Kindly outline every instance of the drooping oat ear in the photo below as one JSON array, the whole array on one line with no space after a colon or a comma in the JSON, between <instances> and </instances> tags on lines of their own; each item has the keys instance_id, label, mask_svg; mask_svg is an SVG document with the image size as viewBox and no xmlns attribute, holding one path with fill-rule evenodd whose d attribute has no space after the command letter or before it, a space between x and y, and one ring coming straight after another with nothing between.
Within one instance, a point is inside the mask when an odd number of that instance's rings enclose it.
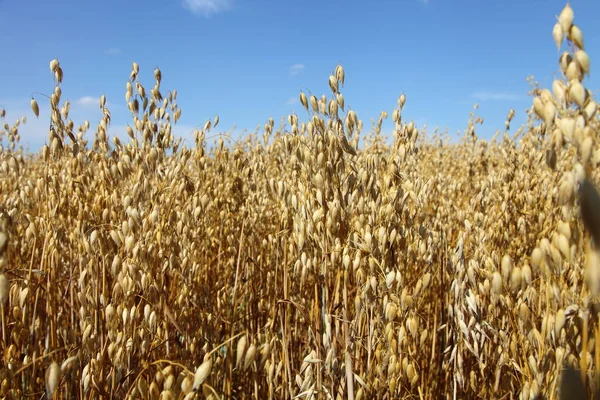
<instances>
[{"instance_id":1,"label":"drooping oat ear","mask_svg":"<svg viewBox=\"0 0 600 400\"><path fill-rule=\"evenodd\" d=\"M580 28L576 25L573 25L569 33L569 36L573 43L580 49L584 49L584 40L583 33Z\"/></svg>"},{"instance_id":2,"label":"drooping oat ear","mask_svg":"<svg viewBox=\"0 0 600 400\"><path fill-rule=\"evenodd\" d=\"M576 80L581 81L583 78L583 73L579 63L572 61L571 61L567 67L566 76L568 80Z\"/></svg>"},{"instance_id":3,"label":"drooping oat ear","mask_svg":"<svg viewBox=\"0 0 600 400\"><path fill-rule=\"evenodd\" d=\"M336 99L339 106L343 111L344 109L345 101L344 96L340 93L339 92L336 96Z\"/></svg>"},{"instance_id":4,"label":"drooping oat ear","mask_svg":"<svg viewBox=\"0 0 600 400\"><path fill-rule=\"evenodd\" d=\"M247 349L247 339L246 335L243 335L238 341L237 345L236 356L236 366L238 369L241 365L241 364L244 359L245 353Z\"/></svg>"},{"instance_id":5,"label":"drooping oat ear","mask_svg":"<svg viewBox=\"0 0 600 400\"><path fill-rule=\"evenodd\" d=\"M336 78L341 84L343 87L345 80L345 72L342 66L338 64L336 67L335 72L335 76Z\"/></svg>"},{"instance_id":6,"label":"drooping oat ear","mask_svg":"<svg viewBox=\"0 0 600 400\"><path fill-rule=\"evenodd\" d=\"M39 118L39 107L36 100L33 97L31 100L31 108L35 115L35 116Z\"/></svg>"},{"instance_id":7,"label":"drooping oat ear","mask_svg":"<svg viewBox=\"0 0 600 400\"><path fill-rule=\"evenodd\" d=\"M552 91L555 98L558 102L560 107L561 106L565 106L564 105L566 98L566 87L562 80L555 79L553 82L552 87Z\"/></svg>"},{"instance_id":8,"label":"drooping oat ear","mask_svg":"<svg viewBox=\"0 0 600 400\"><path fill-rule=\"evenodd\" d=\"M350 145L345 136L341 135L339 138L340 140L340 144L342 148L343 151L353 156L356 156L357 154L356 150Z\"/></svg>"},{"instance_id":9,"label":"drooping oat ear","mask_svg":"<svg viewBox=\"0 0 600 400\"><path fill-rule=\"evenodd\" d=\"M55 78L58 83L62 83L63 76L63 72L62 67L61 69L60 66L56 68L55 74Z\"/></svg>"},{"instance_id":10,"label":"drooping oat ear","mask_svg":"<svg viewBox=\"0 0 600 400\"><path fill-rule=\"evenodd\" d=\"M579 192L583 221L586 228L590 233L596 244L600 244L600 195L594 184L587 178L584 179L579 188Z\"/></svg>"},{"instance_id":11,"label":"drooping oat ear","mask_svg":"<svg viewBox=\"0 0 600 400\"><path fill-rule=\"evenodd\" d=\"M49 64L51 72L55 73L58 67L59 67L59 63L58 59L53 59Z\"/></svg>"},{"instance_id":12,"label":"drooping oat ear","mask_svg":"<svg viewBox=\"0 0 600 400\"><path fill-rule=\"evenodd\" d=\"M584 114L587 119L590 120L596 115L598 109L598 105L596 101L590 99L584 109Z\"/></svg>"},{"instance_id":13,"label":"drooping oat ear","mask_svg":"<svg viewBox=\"0 0 600 400\"><path fill-rule=\"evenodd\" d=\"M328 106L328 111L330 116L334 117L334 118L338 116L338 106L337 101L332 99L332 100L329 101Z\"/></svg>"},{"instance_id":14,"label":"drooping oat ear","mask_svg":"<svg viewBox=\"0 0 600 400\"><path fill-rule=\"evenodd\" d=\"M547 126L551 126L553 122L556 115L557 111L556 107L552 101L548 101L544 106L543 114L544 116L544 122L545 122Z\"/></svg>"},{"instance_id":15,"label":"drooping oat ear","mask_svg":"<svg viewBox=\"0 0 600 400\"><path fill-rule=\"evenodd\" d=\"M206 354L202 363L195 373L193 382L192 386L192 390L198 390L199 388L208 377L210 375L212 368L212 357L210 354Z\"/></svg>"},{"instance_id":16,"label":"drooping oat ear","mask_svg":"<svg viewBox=\"0 0 600 400\"><path fill-rule=\"evenodd\" d=\"M329 84L330 88L334 94L338 92L338 80L334 75L330 75L329 80Z\"/></svg>"},{"instance_id":17,"label":"drooping oat ear","mask_svg":"<svg viewBox=\"0 0 600 400\"><path fill-rule=\"evenodd\" d=\"M313 95L311 93L310 97L310 101L311 107L313 110L313 112L318 113L319 111L318 99Z\"/></svg>"},{"instance_id":18,"label":"drooping oat ear","mask_svg":"<svg viewBox=\"0 0 600 400\"><path fill-rule=\"evenodd\" d=\"M572 60L572 57L570 53L566 51L564 51L559 58L559 63L561 70L566 77L567 69Z\"/></svg>"},{"instance_id":19,"label":"drooping oat ear","mask_svg":"<svg viewBox=\"0 0 600 400\"><path fill-rule=\"evenodd\" d=\"M55 362L53 362L46 371L45 378L47 397L51 399L60 381L61 375L61 369L59 365Z\"/></svg>"},{"instance_id":20,"label":"drooping oat ear","mask_svg":"<svg viewBox=\"0 0 600 400\"><path fill-rule=\"evenodd\" d=\"M544 106L543 102L540 97L534 97L533 102L533 108L536 114L540 119L544 119Z\"/></svg>"},{"instance_id":21,"label":"drooping oat ear","mask_svg":"<svg viewBox=\"0 0 600 400\"><path fill-rule=\"evenodd\" d=\"M308 100L306 96L302 91L300 94L300 101L303 107L308 111Z\"/></svg>"},{"instance_id":22,"label":"drooping oat ear","mask_svg":"<svg viewBox=\"0 0 600 400\"><path fill-rule=\"evenodd\" d=\"M251 366L255 359L257 354L257 348L255 344L251 344L248 348L245 355L243 365L243 370L247 369Z\"/></svg>"},{"instance_id":23,"label":"drooping oat ear","mask_svg":"<svg viewBox=\"0 0 600 400\"><path fill-rule=\"evenodd\" d=\"M581 71L585 74L589 75L590 69L590 62L588 54L583 50L580 49L575 52L575 59L580 67Z\"/></svg>"},{"instance_id":24,"label":"drooping oat ear","mask_svg":"<svg viewBox=\"0 0 600 400\"><path fill-rule=\"evenodd\" d=\"M585 104L586 94L585 90L583 86L577 79L573 79L570 83L569 94L572 100L579 108L583 108Z\"/></svg>"}]
</instances>

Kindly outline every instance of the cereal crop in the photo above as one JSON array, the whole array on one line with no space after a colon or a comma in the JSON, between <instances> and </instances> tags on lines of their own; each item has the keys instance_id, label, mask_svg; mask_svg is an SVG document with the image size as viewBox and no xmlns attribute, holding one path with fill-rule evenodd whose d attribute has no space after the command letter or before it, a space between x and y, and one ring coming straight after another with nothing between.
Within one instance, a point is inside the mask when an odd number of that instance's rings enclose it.
<instances>
[{"instance_id":1,"label":"cereal crop","mask_svg":"<svg viewBox=\"0 0 600 400\"><path fill-rule=\"evenodd\" d=\"M134 63L124 94L131 116L126 140L108 136L111 115L105 95L99 101L102 117L96 125L72 121L60 86L68 75L57 58L49 63L56 88L46 97L34 93L29 118L39 118L41 106L52 109L47 145L30 157L20 147L19 124L4 123L0 156L0 288L1 334L0 395L4 398L243 399L323 399L586 398L600 388L600 204L598 167L600 160L598 104L584 80L590 72L590 59L573 9L567 4L547 34L561 52L551 88L544 88L531 76L531 106L526 125L511 126L515 111L508 110L505 124L491 140L479 139L476 126L482 122L474 106L462 138L454 143L444 131L424 132L402 113L410 94L401 94L391 113L382 112L370 133L342 93L352 77L338 64L328 78L329 94L299 93L304 112L290 115L279 128L271 117L260 132L234 140L218 132L218 116L197 127L187 141L171 132L181 115L176 92L161 88L162 71L155 69L148 86L144 68ZM388 117L396 124L391 142L384 139L380 126Z\"/></svg>"}]
</instances>

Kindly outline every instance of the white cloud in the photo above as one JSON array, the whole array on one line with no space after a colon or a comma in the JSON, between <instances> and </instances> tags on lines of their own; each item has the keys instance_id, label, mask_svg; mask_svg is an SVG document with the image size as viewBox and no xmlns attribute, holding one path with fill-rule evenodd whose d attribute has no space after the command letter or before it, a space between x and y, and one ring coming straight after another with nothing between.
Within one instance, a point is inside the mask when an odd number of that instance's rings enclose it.
<instances>
[{"instance_id":1,"label":"white cloud","mask_svg":"<svg viewBox=\"0 0 600 400\"><path fill-rule=\"evenodd\" d=\"M290 67L290 75L296 75L302 70L305 68L304 64L295 64Z\"/></svg>"},{"instance_id":2,"label":"white cloud","mask_svg":"<svg viewBox=\"0 0 600 400\"><path fill-rule=\"evenodd\" d=\"M204 17L208 17L213 14L215 14L226 11L230 9L232 5L232 0L182 0L182 4L184 8L189 10L193 13L197 15L203 15Z\"/></svg>"},{"instance_id":3,"label":"white cloud","mask_svg":"<svg viewBox=\"0 0 600 400\"><path fill-rule=\"evenodd\" d=\"M297 103L298 99L295 97L290 97L286 102L287 105L295 105Z\"/></svg>"},{"instance_id":4,"label":"white cloud","mask_svg":"<svg viewBox=\"0 0 600 400\"><path fill-rule=\"evenodd\" d=\"M95 105L99 106L100 99L95 97L89 96L83 96L76 101L76 104L83 106L95 106Z\"/></svg>"},{"instance_id":5,"label":"white cloud","mask_svg":"<svg viewBox=\"0 0 600 400\"><path fill-rule=\"evenodd\" d=\"M117 55L122 53L121 49L117 48L110 48L105 51L106 56L107 55Z\"/></svg>"},{"instance_id":6,"label":"white cloud","mask_svg":"<svg viewBox=\"0 0 600 400\"><path fill-rule=\"evenodd\" d=\"M502 92L479 91L472 94L472 97L478 100L483 101L514 101L519 100L520 96L510 93Z\"/></svg>"},{"instance_id":7,"label":"white cloud","mask_svg":"<svg viewBox=\"0 0 600 400\"><path fill-rule=\"evenodd\" d=\"M423 4L429 4L430 0L419 0L419 2L421 2Z\"/></svg>"}]
</instances>

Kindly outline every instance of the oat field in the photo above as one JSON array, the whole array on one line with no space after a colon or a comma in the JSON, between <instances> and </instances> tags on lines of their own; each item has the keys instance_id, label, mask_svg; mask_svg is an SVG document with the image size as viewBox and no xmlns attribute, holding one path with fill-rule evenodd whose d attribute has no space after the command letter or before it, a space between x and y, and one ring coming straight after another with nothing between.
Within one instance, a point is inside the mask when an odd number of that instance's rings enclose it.
<instances>
[{"instance_id":1,"label":"oat field","mask_svg":"<svg viewBox=\"0 0 600 400\"><path fill-rule=\"evenodd\" d=\"M401 111L411 95L401 95L390 116L384 111L370 133L342 95L346 78L341 64L328 76L330 95L298 94L305 112L287 116L287 124L277 128L271 118L261 133L234 140L218 133L218 116L197 128L187 143L171 132L181 115L176 91L161 92L161 71L155 69L153 86L144 86L135 62L124 93L132 116L125 140L107 135L111 119L104 95L99 102L104 116L96 125L69 120L69 102L61 100L63 72L58 58L49 62L56 88L47 98L36 94L31 101L32 114L11 126L4 123L0 161L0 289L1 333L0 395L4 398L102 399L397 399L557 399L590 397L600 384L600 252L599 139L600 121L592 91L584 86L591 65L572 9L567 3L548 36L563 52L554 68L563 74L545 89L531 77L531 108L526 125L512 127L513 109L494 139L482 141L476 133L480 120L475 106L463 137L456 143L440 132L425 134ZM31 157L20 148L19 124L39 115L41 101L52 108L47 145ZM391 143L383 139L380 124L390 117L396 126Z\"/></svg>"}]
</instances>

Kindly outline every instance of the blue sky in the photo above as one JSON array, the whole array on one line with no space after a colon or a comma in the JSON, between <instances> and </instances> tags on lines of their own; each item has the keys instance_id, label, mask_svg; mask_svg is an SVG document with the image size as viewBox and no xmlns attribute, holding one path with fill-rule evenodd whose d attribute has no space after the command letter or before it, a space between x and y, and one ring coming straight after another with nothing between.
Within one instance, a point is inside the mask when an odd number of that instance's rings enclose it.
<instances>
[{"instance_id":1,"label":"blue sky","mask_svg":"<svg viewBox=\"0 0 600 400\"><path fill-rule=\"evenodd\" d=\"M158 66L163 73L162 92L177 88L182 115L175 132L192 144L191 129L219 113L219 132L234 130L236 135L253 130L273 116L276 122L295 110L301 120L309 118L297 99L301 89L330 96L327 78L340 61L346 70L346 86L342 89L347 105L356 111L367 132L382 110L391 113L401 92L407 96L403 120L414 120L417 126L448 128L452 136L466 128L472 106L477 102L485 124L478 128L481 137L489 138L500 129L511 106L516 112L514 128L525 121L525 111L531 104L526 77L533 74L548 89L558 69L558 51L552 39L552 26L566 1L546 0L400 0L347 1L185 0L162 1L118 0L90 1L0 0L0 24L5 32L0 63L0 107L6 108L8 123L26 114L28 121L20 130L23 144L34 152L47 141L48 104L39 95L40 119L36 119L28 106L31 92L51 93L53 85L48 63L57 56L64 71L63 100L69 98L76 127L88 118L93 129L101 117L97 99L105 93L113 119L110 133L125 137L124 126L132 120L125 101L125 87L133 60L140 65L140 79L148 90L154 85L153 69ZM591 77L583 83L595 93L599 85L595 73L595 57L600 57L600 27L595 20L600 14L600 3L596 0L571 0L576 22L584 32L586 49L591 59ZM390 118L384 125L385 134L393 130Z\"/></svg>"}]
</instances>

